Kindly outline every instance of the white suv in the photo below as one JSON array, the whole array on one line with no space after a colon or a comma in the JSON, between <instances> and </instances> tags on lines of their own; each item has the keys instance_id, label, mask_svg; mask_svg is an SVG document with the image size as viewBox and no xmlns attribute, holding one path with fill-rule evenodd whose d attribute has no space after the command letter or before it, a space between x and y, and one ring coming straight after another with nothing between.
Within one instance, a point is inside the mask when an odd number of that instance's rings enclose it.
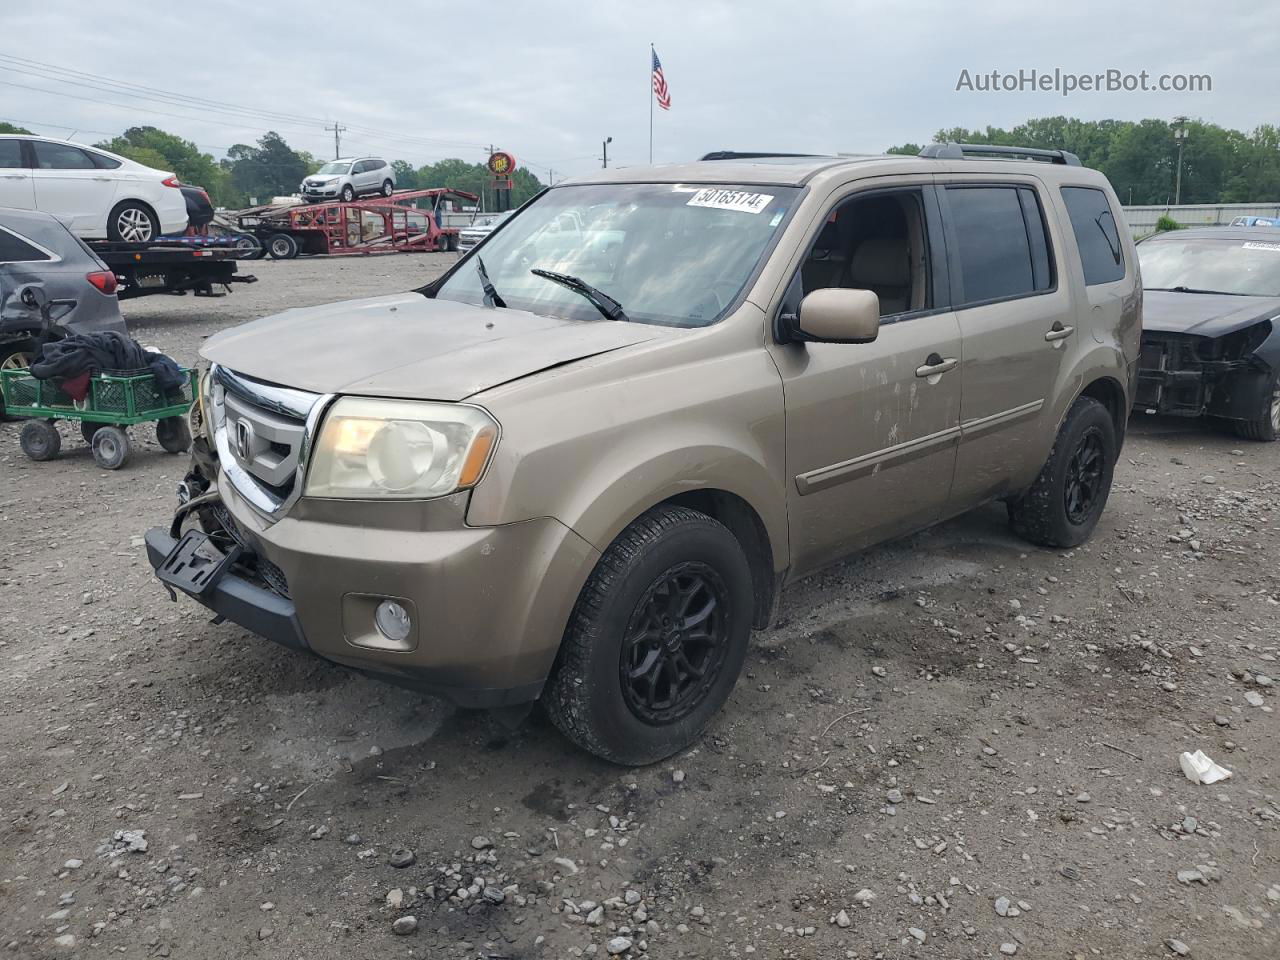
<instances>
[{"instance_id":1,"label":"white suv","mask_svg":"<svg viewBox=\"0 0 1280 960\"><path fill-rule=\"evenodd\" d=\"M305 202L339 199L350 202L358 196L379 194L388 197L392 195L395 185L395 176L390 164L380 158L344 158L325 163L316 173L305 177L300 186L300 192Z\"/></svg>"},{"instance_id":2,"label":"white suv","mask_svg":"<svg viewBox=\"0 0 1280 960\"><path fill-rule=\"evenodd\" d=\"M150 242L164 234L181 233L188 225L187 207L177 177L171 172L157 170L102 150L64 141L25 135L0 135L0 207L42 211L53 215L79 237L134 242Z\"/></svg>"}]
</instances>

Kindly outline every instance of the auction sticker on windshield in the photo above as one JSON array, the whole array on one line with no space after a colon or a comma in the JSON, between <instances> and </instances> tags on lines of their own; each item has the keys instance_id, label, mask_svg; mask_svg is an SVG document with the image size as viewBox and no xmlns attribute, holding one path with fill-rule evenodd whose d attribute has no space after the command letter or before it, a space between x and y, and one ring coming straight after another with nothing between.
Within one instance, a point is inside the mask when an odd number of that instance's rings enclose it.
<instances>
[{"instance_id":1,"label":"auction sticker on windshield","mask_svg":"<svg viewBox=\"0 0 1280 960\"><path fill-rule=\"evenodd\" d=\"M1280 243L1264 242L1255 242L1251 241L1243 243L1243 248L1248 249L1280 251Z\"/></svg>"},{"instance_id":2,"label":"auction sticker on windshield","mask_svg":"<svg viewBox=\"0 0 1280 960\"><path fill-rule=\"evenodd\" d=\"M767 194L717 188L700 189L688 200L687 205L758 214L768 207L774 196Z\"/></svg>"}]
</instances>

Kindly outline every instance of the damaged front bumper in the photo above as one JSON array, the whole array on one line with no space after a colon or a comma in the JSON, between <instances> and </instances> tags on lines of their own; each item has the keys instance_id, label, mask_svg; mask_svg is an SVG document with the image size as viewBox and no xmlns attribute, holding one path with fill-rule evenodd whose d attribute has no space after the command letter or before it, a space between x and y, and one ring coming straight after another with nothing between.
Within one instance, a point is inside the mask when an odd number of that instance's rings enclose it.
<instances>
[{"instance_id":1,"label":"damaged front bumper","mask_svg":"<svg viewBox=\"0 0 1280 960\"><path fill-rule=\"evenodd\" d=\"M180 507L171 528L153 528L144 535L148 559L168 588L173 582L162 568L181 540L184 517L197 516L199 529L231 560L205 588L178 587L219 616L271 641L467 707L504 707L538 698L583 580L599 556L592 546L555 519L543 518L493 527L470 527L465 523L466 493L429 501L374 502L300 499L285 517L267 524L222 476L211 484L195 469L184 484L192 499ZM398 604L412 615L411 635L395 644L378 632L376 610L384 599Z\"/></svg>"},{"instance_id":2,"label":"damaged front bumper","mask_svg":"<svg viewBox=\"0 0 1280 960\"><path fill-rule=\"evenodd\" d=\"M1142 413L1192 417L1211 416L1220 418L1246 420L1254 419L1269 400L1272 372L1265 362L1252 354L1254 344L1229 336L1211 338L1178 333L1143 332L1133 409Z\"/></svg>"}]
</instances>

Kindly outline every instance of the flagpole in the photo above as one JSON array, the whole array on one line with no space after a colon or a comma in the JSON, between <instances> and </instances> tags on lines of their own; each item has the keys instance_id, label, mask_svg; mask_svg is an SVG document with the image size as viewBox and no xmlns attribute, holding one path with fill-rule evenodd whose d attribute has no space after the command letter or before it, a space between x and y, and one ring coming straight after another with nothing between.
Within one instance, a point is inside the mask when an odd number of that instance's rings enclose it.
<instances>
[{"instance_id":1,"label":"flagpole","mask_svg":"<svg viewBox=\"0 0 1280 960\"><path fill-rule=\"evenodd\" d=\"M649 109L649 164L652 165L653 161L653 103L655 98L653 88L653 66L654 46L651 42L651 56L649 64L648 87Z\"/></svg>"}]
</instances>

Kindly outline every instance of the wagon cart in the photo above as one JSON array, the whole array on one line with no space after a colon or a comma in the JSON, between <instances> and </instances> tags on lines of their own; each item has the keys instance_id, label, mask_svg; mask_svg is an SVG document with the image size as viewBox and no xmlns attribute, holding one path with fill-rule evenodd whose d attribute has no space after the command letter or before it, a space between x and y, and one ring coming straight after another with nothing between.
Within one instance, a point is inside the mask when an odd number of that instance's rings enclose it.
<instances>
[{"instance_id":1,"label":"wagon cart","mask_svg":"<svg viewBox=\"0 0 1280 960\"><path fill-rule=\"evenodd\" d=\"M81 435L90 445L95 462L104 469L120 469L130 458L131 446L126 427L154 420L157 439L164 451L177 454L188 450L192 439L186 418L196 391L195 371L180 367L187 382L173 391L161 388L148 370L103 372L91 377L83 400L76 400L50 381L33 377L28 369L0 369L0 387L9 415L28 418L20 432L20 447L32 461L54 460L60 451L61 439L55 425L57 420L79 421Z\"/></svg>"}]
</instances>

